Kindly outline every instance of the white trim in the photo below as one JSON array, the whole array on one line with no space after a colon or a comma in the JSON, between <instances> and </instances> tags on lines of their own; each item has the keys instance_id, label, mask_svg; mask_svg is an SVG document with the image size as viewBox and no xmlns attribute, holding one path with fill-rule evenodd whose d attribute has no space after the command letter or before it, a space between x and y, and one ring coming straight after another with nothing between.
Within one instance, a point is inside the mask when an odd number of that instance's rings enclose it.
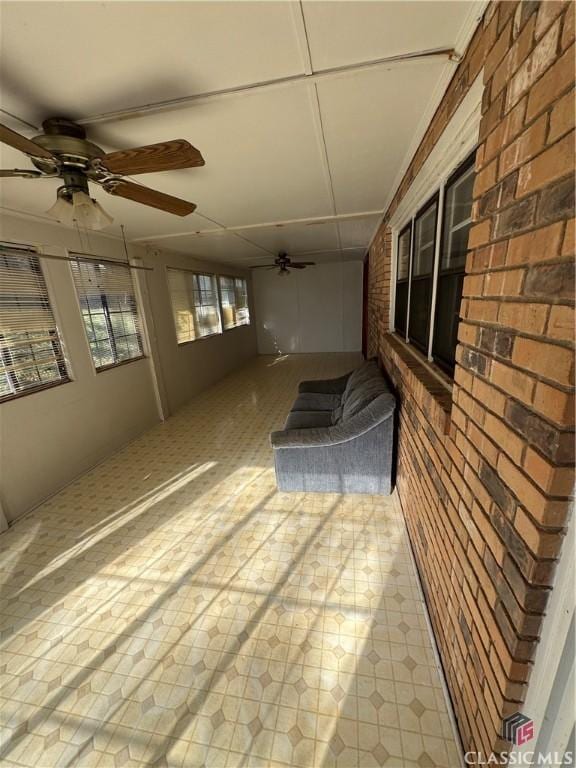
<instances>
[{"instance_id":1,"label":"white trim","mask_svg":"<svg viewBox=\"0 0 576 768\"><path fill-rule=\"evenodd\" d=\"M406 194L400 202L389 222L389 226L401 229L407 222L413 212L419 209L439 188L443 179L448 178L458 165L477 147L481 115L481 105L483 90L483 73L480 72L428 157Z\"/></svg>"},{"instance_id":2,"label":"white trim","mask_svg":"<svg viewBox=\"0 0 576 768\"><path fill-rule=\"evenodd\" d=\"M460 30L454 46L457 55L445 65L414 133L413 139L406 153L383 206L382 215L385 215L403 179L412 159L424 137L432 119L438 108L455 72L455 63L462 58L478 25L481 21L490 0L470 0L468 13ZM381 224L379 221L370 239L368 248L370 248Z\"/></svg>"}]
</instances>

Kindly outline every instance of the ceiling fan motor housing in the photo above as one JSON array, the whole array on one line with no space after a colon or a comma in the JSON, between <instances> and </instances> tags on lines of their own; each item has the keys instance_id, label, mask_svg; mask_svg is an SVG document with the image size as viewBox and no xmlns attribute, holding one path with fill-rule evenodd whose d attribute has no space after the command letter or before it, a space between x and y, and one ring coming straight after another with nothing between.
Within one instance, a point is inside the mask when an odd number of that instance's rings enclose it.
<instances>
[{"instance_id":1,"label":"ceiling fan motor housing","mask_svg":"<svg viewBox=\"0 0 576 768\"><path fill-rule=\"evenodd\" d=\"M87 140L84 128L69 120L61 118L52 118L43 122L44 134L34 137L32 141L55 155L60 161L64 173L67 167L84 171L90 170L93 160L104 156L105 152L98 146ZM48 159L31 157L33 164L41 170L49 172L54 170L54 163Z\"/></svg>"}]
</instances>

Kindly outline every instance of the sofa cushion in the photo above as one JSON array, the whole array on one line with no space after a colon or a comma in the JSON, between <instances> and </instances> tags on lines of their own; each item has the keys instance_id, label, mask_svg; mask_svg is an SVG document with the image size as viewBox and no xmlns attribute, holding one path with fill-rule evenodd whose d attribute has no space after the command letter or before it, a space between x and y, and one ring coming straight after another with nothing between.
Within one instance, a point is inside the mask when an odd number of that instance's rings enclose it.
<instances>
[{"instance_id":1,"label":"sofa cushion","mask_svg":"<svg viewBox=\"0 0 576 768\"><path fill-rule=\"evenodd\" d=\"M332 425L332 411L296 411L292 410L289 414L284 427L285 430L303 429L322 427L327 427Z\"/></svg>"},{"instance_id":2,"label":"sofa cushion","mask_svg":"<svg viewBox=\"0 0 576 768\"><path fill-rule=\"evenodd\" d=\"M367 361L351 373L342 397L342 403L343 405L347 398L361 383L375 378L382 379L382 375L375 361Z\"/></svg>"},{"instance_id":3,"label":"sofa cushion","mask_svg":"<svg viewBox=\"0 0 576 768\"><path fill-rule=\"evenodd\" d=\"M333 394L311 393L300 393L290 410L295 411L315 411L330 412L335 408L339 406L341 402L341 396Z\"/></svg>"},{"instance_id":4,"label":"sofa cushion","mask_svg":"<svg viewBox=\"0 0 576 768\"><path fill-rule=\"evenodd\" d=\"M355 416L380 395L388 393L389 389L382 375L378 373L378 376L370 378L356 386L348 395L346 399L343 403L341 415L338 419L338 413L334 414L339 423L347 420Z\"/></svg>"}]
</instances>

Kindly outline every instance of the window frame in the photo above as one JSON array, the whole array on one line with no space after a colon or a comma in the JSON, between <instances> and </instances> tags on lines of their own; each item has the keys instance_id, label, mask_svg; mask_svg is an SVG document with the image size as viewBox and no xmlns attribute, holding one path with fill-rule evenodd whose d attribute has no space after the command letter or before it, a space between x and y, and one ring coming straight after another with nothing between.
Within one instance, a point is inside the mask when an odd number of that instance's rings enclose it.
<instances>
[{"instance_id":1,"label":"window frame","mask_svg":"<svg viewBox=\"0 0 576 768\"><path fill-rule=\"evenodd\" d=\"M438 252L436 256L436 268L434 290L434 301L430 343L430 358L448 375L453 379L455 368L455 362L448 361L439 354L434 352L435 330L437 325L438 309L438 286L440 278L446 275L455 275L462 274L463 279L466 274L466 258L461 269L446 270L442 275L442 261L444 246L444 240L446 228L446 191L467 172L475 167L476 151L474 148L456 167L448 177L441 185L442 201L442 208L440 212L440 231ZM472 223L472 207L471 209L470 224ZM461 306L462 294L459 301Z\"/></svg>"},{"instance_id":2,"label":"window frame","mask_svg":"<svg viewBox=\"0 0 576 768\"><path fill-rule=\"evenodd\" d=\"M218 278L217 274L204 271L194 270L178 267L166 266L166 280L172 313L173 323L177 346L180 347L218 336L223 335L223 327ZM180 272L193 277L209 277L213 284L213 291L215 299L215 306L218 316L218 330L189 339L182 341L178 341L178 331L171 290L168 271ZM194 316L194 323L199 322L195 312L198 306L208 306L210 305L195 304L194 299L194 291L196 290L193 286L191 290L192 294L191 309ZM187 290L188 298L190 298L190 288L187 284ZM202 289L198 288L200 295L202 294Z\"/></svg>"},{"instance_id":3,"label":"window frame","mask_svg":"<svg viewBox=\"0 0 576 768\"><path fill-rule=\"evenodd\" d=\"M55 358L54 363L58 369L60 377L46 382L42 382L22 390L0 395L0 405L30 395L65 384L73 382L70 372L70 366L66 356L64 341L60 330L57 309L50 290L49 280L46 275L42 261L42 253L38 250L26 245L19 246L15 244L4 244L6 255L10 256L9 251L12 250L30 257L31 271L35 273L40 279L44 289L44 296L53 321L54 327L48 331ZM34 350L34 339L29 339L28 344L37 370L39 361L36 360ZM3 363L7 365L6 356L10 354L10 349L0 350ZM11 382L15 372L6 371L8 377ZM28 334L32 331L21 331ZM0 332L0 339L4 338Z\"/></svg>"},{"instance_id":4,"label":"window frame","mask_svg":"<svg viewBox=\"0 0 576 768\"><path fill-rule=\"evenodd\" d=\"M102 373L147 358L142 320L142 312L139 306L139 291L130 267L120 261L116 264L108 261L99 262L96 258L90 259L80 257L76 258L75 252L71 251L69 268L74 286L78 307L91 362L96 374ZM92 344L99 341L92 342L89 337L86 322L86 318L90 319L90 324L94 332L93 317L89 307L86 315L82 305L83 298L79 291L80 286L76 283L73 266L77 264L90 264L96 267L109 266L116 266L128 270L133 291L134 307L132 314L135 318L135 333L119 337L121 339L127 336L136 336L140 350L140 354L136 356L102 365L97 365L93 355ZM105 323L112 354L117 357L116 339L112 323L111 314L124 314L124 310L116 313L110 309L107 296L101 292L100 296Z\"/></svg>"},{"instance_id":5,"label":"window frame","mask_svg":"<svg viewBox=\"0 0 576 768\"><path fill-rule=\"evenodd\" d=\"M248 284L248 280L246 277L224 273L219 273L217 276L218 291L220 306L222 333L235 330L236 328L249 327L252 323L250 307ZM238 294L236 287L236 281L240 280L244 281L246 288L246 307L248 311L248 318L247 322L237 323L228 327L225 326L224 321L224 308L222 302L222 291L221 280L222 278L232 280L234 284L234 295L235 299L234 312L237 313L238 304L237 300Z\"/></svg>"},{"instance_id":6,"label":"window frame","mask_svg":"<svg viewBox=\"0 0 576 768\"><path fill-rule=\"evenodd\" d=\"M409 282L406 337L409 343L428 356L431 331L431 314L435 282L435 273L438 239L438 224L440 213L440 190L437 190L418 210L412 219L412 228ZM435 204L436 214L434 220L434 229L431 243L433 248L431 269L429 273L417 277L416 281L430 281L430 296L427 311L426 339L424 343L410 336L411 307L413 298L415 255L417 224Z\"/></svg>"},{"instance_id":7,"label":"window frame","mask_svg":"<svg viewBox=\"0 0 576 768\"><path fill-rule=\"evenodd\" d=\"M395 330L402 333L405 340L407 339L408 327L408 319L410 295L412 250L413 243L414 219L410 218L398 233L396 240L396 263L394 301L395 301L394 312L394 326ZM408 266L407 277L400 281L398 278L399 271L398 270L399 266L400 250L399 244L401 239L407 232L409 233L408 260ZM404 322L404 328L400 330L397 326L398 308L398 285L406 285L406 302Z\"/></svg>"},{"instance_id":8,"label":"window frame","mask_svg":"<svg viewBox=\"0 0 576 768\"><path fill-rule=\"evenodd\" d=\"M439 278L442 277L441 264L444 246L446 199L446 190L470 169L474 169L477 148L475 145L451 170L449 174L440 180L414 214L404 217L402 225L395 228L393 241L395 250L393 301L393 311L391 315L393 331L405 342L426 356L427 361L438 366L442 374L454 377L454 367L435 351L434 344L438 311L438 288ZM431 282L430 301L428 309L428 318L427 341L425 345L410 336L410 307L413 296L415 234L417 221L435 202L437 206L435 221L433 262L430 277ZM397 311L396 300L397 299L399 244L400 239L410 226L411 229L409 262L410 266L408 285L408 303L406 313L406 332L396 326ZM459 274L466 275L466 264L461 270L445 270L446 274Z\"/></svg>"}]
</instances>

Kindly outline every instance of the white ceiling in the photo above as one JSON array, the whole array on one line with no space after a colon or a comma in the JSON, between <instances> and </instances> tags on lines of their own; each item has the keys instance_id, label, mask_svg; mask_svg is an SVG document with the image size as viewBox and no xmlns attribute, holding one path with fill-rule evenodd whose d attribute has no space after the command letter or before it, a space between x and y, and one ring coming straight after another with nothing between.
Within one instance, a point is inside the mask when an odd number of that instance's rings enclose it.
<instances>
[{"instance_id":1,"label":"white ceiling","mask_svg":"<svg viewBox=\"0 0 576 768\"><path fill-rule=\"evenodd\" d=\"M37 133L6 113L37 126L48 116L67 116L84 122L90 138L107 150L141 145L174 138L185 138L200 149L207 163L203 168L138 176L137 181L198 203L197 212L183 219L92 190L114 219L113 234L124 224L129 239L208 259L245 264L266 261L279 250L320 259L361 258L401 172L455 65L442 56L362 67L354 66L388 57L439 48L462 49L473 28L479 5L465 0L305 2L44 2L3 2L0 7L1 121L28 136ZM58 180L9 179L2 183L1 205L8 210L43 217L55 198ZM26 157L2 145L0 167L30 167Z\"/></svg>"}]
</instances>

